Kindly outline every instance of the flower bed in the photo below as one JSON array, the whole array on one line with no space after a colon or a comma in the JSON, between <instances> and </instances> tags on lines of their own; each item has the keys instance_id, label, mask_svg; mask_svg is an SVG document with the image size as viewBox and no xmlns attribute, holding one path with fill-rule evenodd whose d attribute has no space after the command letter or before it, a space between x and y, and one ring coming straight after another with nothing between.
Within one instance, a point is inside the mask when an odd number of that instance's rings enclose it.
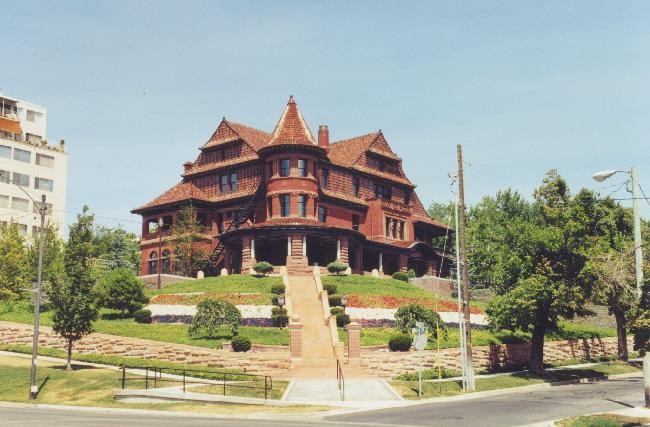
<instances>
[{"instance_id":1,"label":"flower bed","mask_svg":"<svg viewBox=\"0 0 650 427\"><path fill-rule=\"evenodd\" d=\"M160 294L151 298L150 303L158 305L186 305L193 306L204 300L213 299L217 299L226 301L236 305L267 305L271 303L271 296L267 294L255 293L230 293L204 292L206 293L168 294Z\"/></svg>"},{"instance_id":2,"label":"flower bed","mask_svg":"<svg viewBox=\"0 0 650 427\"><path fill-rule=\"evenodd\" d=\"M399 297L384 295L377 295L369 294L365 295L355 294L347 296L347 307L370 308L385 308L396 309L405 305L412 304L418 304L424 307L432 309L441 312L455 312L457 309L457 302L453 300L441 299L427 299L407 297ZM482 314L481 310L475 307L470 307L471 314Z\"/></svg>"}]
</instances>

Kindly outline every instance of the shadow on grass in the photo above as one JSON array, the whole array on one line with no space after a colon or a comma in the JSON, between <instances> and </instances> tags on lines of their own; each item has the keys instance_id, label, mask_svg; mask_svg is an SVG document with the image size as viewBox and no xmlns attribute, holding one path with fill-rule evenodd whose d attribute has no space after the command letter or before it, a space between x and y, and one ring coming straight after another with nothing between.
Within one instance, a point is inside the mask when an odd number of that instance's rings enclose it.
<instances>
[{"instance_id":1,"label":"shadow on grass","mask_svg":"<svg viewBox=\"0 0 650 427\"><path fill-rule=\"evenodd\" d=\"M99 368L94 366L82 364L79 364L71 363L72 371L91 370L98 369L102 369L104 368ZM57 366L52 366L52 369L65 371L67 366L63 365L55 365Z\"/></svg>"},{"instance_id":2,"label":"shadow on grass","mask_svg":"<svg viewBox=\"0 0 650 427\"><path fill-rule=\"evenodd\" d=\"M104 313L100 314L100 318L103 320L125 320L130 318L130 317L127 312L124 316L119 312L106 312L108 313Z\"/></svg>"},{"instance_id":3,"label":"shadow on grass","mask_svg":"<svg viewBox=\"0 0 650 427\"><path fill-rule=\"evenodd\" d=\"M46 376L38 387L38 391L35 397L36 399L40 395L48 381L50 380L49 376Z\"/></svg>"}]
</instances>

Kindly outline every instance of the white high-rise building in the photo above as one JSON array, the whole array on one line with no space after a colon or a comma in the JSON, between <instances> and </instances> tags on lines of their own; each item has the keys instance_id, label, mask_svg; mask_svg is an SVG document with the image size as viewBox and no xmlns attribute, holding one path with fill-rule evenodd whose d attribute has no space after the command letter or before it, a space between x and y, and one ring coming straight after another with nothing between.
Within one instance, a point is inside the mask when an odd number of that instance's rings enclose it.
<instances>
[{"instance_id":1,"label":"white high-rise building","mask_svg":"<svg viewBox=\"0 0 650 427\"><path fill-rule=\"evenodd\" d=\"M29 235L37 231L40 224L38 209L31 199L39 202L45 193L47 211L46 222L56 223L62 238L64 234L67 179L67 155L63 140L57 145L49 145L46 139L46 124L47 112L46 108L6 96L0 92L0 227L12 223L17 224L22 234Z\"/></svg>"}]
</instances>

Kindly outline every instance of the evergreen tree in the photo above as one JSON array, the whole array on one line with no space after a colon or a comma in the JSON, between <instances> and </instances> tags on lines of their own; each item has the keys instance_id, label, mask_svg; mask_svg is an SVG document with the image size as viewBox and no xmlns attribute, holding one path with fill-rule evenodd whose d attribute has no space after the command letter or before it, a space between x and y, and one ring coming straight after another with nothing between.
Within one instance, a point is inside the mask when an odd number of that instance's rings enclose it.
<instances>
[{"instance_id":1,"label":"evergreen tree","mask_svg":"<svg viewBox=\"0 0 650 427\"><path fill-rule=\"evenodd\" d=\"M207 251L197 246L197 243L206 243L210 241L205 235L207 231L205 227L200 222L196 208L189 204L179 212L169 240L172 250L176 268L176 272L188 277L192 277L205 266L210 256Z\"/></svg>"},{"instance_id":2,"label":"evergreen tree","mask_svg":"<svg viewBox=\"0 0 650 427\"><path fill-rule=\"evenodd\" d=\"M64 255L64 266L65 276L52 285L49 296L53 306L53 329L67 341L67 369L71 371L71 355L74 342L93 331L93 322L97 319L98 311L94 286L96 281L91 273L93 251L92 238L94 216L88 213L88 207L84 206L81 214L77 215L77 221L70 226L70 232Z\"/></svg>"}]
</instances>

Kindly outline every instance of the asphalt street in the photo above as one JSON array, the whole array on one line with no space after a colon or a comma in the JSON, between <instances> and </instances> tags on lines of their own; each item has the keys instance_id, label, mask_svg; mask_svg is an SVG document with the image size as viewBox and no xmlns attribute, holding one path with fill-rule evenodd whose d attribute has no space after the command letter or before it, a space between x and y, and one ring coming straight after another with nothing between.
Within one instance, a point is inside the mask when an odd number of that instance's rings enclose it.
<instances>
[{"instance_id":1,"label":"asphalt street","mask_svg":"<svg viewBox=\"0 0 650 427\"><path fill-rule=\"evenodd\" d=\"M308 427L324 425L356 427L361 426L455 426L459 425L476 426L515 426L591 413L622 409L643 404L642 378L635 377L587 384L566 385L529 391L516 391L501 395L445 402L425 403L414 406L358 412L351 414L327 417L323 420L315 419L313 414L287 419L280 415L267 415L264 419L213 417L190 414L172 414L147 411L116 412L99 409L87 410L30 406L0 405L0 426L90 427L123 426L154 426L158 427L187 426L280 427Z\"/></svg>"}]
</instances>

